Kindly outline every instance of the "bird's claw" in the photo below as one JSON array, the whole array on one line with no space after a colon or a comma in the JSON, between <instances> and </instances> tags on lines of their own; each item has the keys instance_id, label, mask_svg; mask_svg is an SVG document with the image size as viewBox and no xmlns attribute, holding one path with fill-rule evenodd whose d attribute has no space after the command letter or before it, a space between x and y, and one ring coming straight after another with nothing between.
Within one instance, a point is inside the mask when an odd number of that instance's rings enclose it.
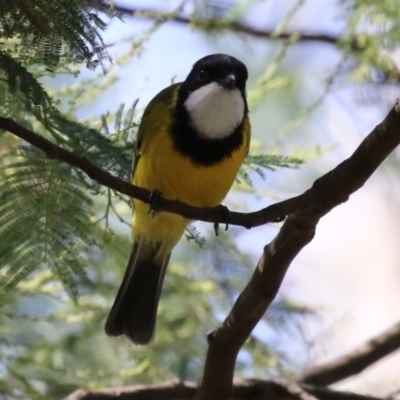
<instances>
[{"instance_id":1,"label":"bird's claw","mask_svg":"<svg viewBox=\"0 0 400 400\"><path fill-rule=\"evenodd\" d=\"M154 218L158 212L159 210L159 206L163 199L163 195L162 192L156 189L152 189L149 197L149 201L150 207L148 213L149 214Z\"/></svg>"},{"instance_id":2,"label":"bird's claw","mask_svg":"<svg viewBox=\"0 0 400 400\"><path fill-rule=\"evenodd\" d=\"M225 206L221 205L219 205L220 210L223 216L224 221L226 226L225 227L225 231L227 231L229 227L230 219L230 213L229 209ZM219 223L214 223L214 230L217 237L219 234Z\"/></svg>"}]
</instances>

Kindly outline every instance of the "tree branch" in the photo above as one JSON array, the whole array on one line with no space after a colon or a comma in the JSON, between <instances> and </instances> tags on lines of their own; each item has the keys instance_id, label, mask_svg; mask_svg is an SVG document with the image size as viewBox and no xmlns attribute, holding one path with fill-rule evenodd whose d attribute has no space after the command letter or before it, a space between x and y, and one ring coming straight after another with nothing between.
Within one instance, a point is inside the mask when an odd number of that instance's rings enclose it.
<instances>
[{"instance_id":1,"label":"tree branch","mask_svg":"<svg viewBox=\"0 0 400 400\"><path fill-rule=\"evenodd\" d=\"M309 42L316 41L336 45L341 39L341 37L320 33L313 34L294 32L282 32L278 33L274 30L260 30L238 22L228 23L221 23L221 21L209 19L195 19L174 13L162 12L157 10L133 8L124 6L115 5L114 9L124 14L136 17L151 19L165 19L174 22L193 26L204 29L221 31L226 30L232 30L237 33L241 33L259 38L266 38L274 40L288 40L286 39L296 38L296 41Z\"/></svg>"},{"instance_id":2,"label":"tree branch","mask_svg":"<svg viewBox=\"0 0 400 400\"><path fill-rule=\"evenodd\" d=\"M228 399L232 391L232 384L236 359L239 351L256 325L263 316L276 295L287 270L291 262L301 249L312 240L315 231L313 227L309 229L297 228L294 219L290 216L285 222L278 235L271 244L266 246L263 254L251 279L237 300L227 318L219 329L208 336L209 347L204 370L203 381L195 400L212 399Z\"/></svg>"},{"instance_id":3,"label":"tree branch","mask_svg":"<svg viewBox=\"0 0 400 400\"><path fill-rule=\"evenodd\" d=\"M329 363L320 366L314 367L302 373L296 380L299 382L326 386L344 379L348 377L359 373L372 364L396 350L400 348L400 323L397 323L385 332L367 342L352 352Z\"/></svg>"},{"instance_id":4,"label":"tree branch","mask_svg":"<svg viewBox=\"0 0 400 400\"><path fill-rule=\"evenodd\" d=\"M161 400L187 400L192 399L198 389L198 384L191 382L165 382L167 383L152 385L136 385L121 387L92 390L88 390L78 389L63 400ZM253 380L245 381L235 382L232 395L231 400L253 400L257 399L261 400L265 399L284 400L304 400L304 398L297 388L292 385L288 385L269 381ZM373 397L359 395L347 392L334 391L324 388L320 388L309 385L302 385L301 391L308 395L308 399L331 400L380 400ZM208 400L214 400L212 397Z\"/></svg>"},{"instance_id":5,"label":"tree branch","mask_svg":"<svg viewBox=\"0 0 400 400\"><path fill-rule=\"evenodd\" d=\"M219 399L229 399L232 389L232 384L236 359L239 351L275 297L287 270L291 262L304 246L312 240L318 221L334 207L347 200L349 196L361 187L380 164L399 143L400 139L400 104L398 100L383 122L374 129L363 141L350 158L344 161L327 174L316 180L310 191L319 190L326 196L323 204L319 203L308 209L295 212L287 218L276 238L266 246L255 271L251 279L237 300L228 316L219 329L209 335L209 347L204 369L203 382L194 400Z\"/></svg>"},{"instance_id":6,"label":"tree branch","mask_svg":"<svg viewBox=\"0 0 400 400\"><path fill-rule=\"evenodd\" d=\"M65 162L83 171L92 179L102 185L115 190L126 195L140 200L150 204L150 199L151 191L141 188L114 176L92 163L88 158L80 156L60 147L41 136L19 124L11 119L0 116L0 128L10 132L45 152L48 158L55 159ZM315 191L308 191L301 195L275 204L255 212L247 213L230 212L229 217L229 224L234 225L243 226L249 228L275 221L281 217L289 214L298 209L307 209L310 205L318 202L319 192ZM183 203L178 200L171 200L163 198L157 202L157 209L161 211L166 211L179 214L191 220L198 220L209 222L226 223L226 214L219 206L212 208L199 208Z\"/></svg>"},{"instance_id":7,"label":"tree branch","mask_svg":"<svg viewBox=\"0 0 400 400\"><path fill-rule=\"evenodd\" d=\"M304 211L318 207L331 208L348 200L349 194L359 189L380 164L400 142L400 133L395 128L400 118L397 110L400 109L400 105L396 101L396 106L390 112L387 117L361 144L352 157L339 164L336 168L314 182L313 186L301 195L279 202L255 212L247 213L229 212L229 224L250 228L278 220L281 217L300 211ZM45 152L50 159L57 159L78 168L100 184L147 203L150 203L150 191L133 185L112 175L94 164L88 158L80 156L60 147L21 125L11 119L0 116L0 128L12 133ZM226 223L226 213L221 211L221 207L205 208L199 208L183 203L178 200L162 199L157 204L159 211L166 211L179 214L188 219L220 223Z\"/></svg>"}]
</instances>

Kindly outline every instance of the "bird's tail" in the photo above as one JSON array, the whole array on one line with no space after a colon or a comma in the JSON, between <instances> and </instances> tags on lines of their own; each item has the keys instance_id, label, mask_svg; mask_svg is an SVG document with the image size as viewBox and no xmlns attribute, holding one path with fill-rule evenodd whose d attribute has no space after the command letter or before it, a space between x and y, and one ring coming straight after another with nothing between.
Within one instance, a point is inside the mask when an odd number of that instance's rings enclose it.
<instances>
[{"instance_id":1,"label":"bird's tail","mask_svg":"<svg viewBox=\"0 0 400 400\"><path fill-rule=\"evenodd\" d=\"M124 334L136 344L147 344L153 339L157 311L161 290L165 274L171 253L166 253L161 247L149 242L139 243L134 244L122 283L120 287L115 301L108 317L105 327L106 334L110 336L118 336Z\"/></svg>"}]
</instances>

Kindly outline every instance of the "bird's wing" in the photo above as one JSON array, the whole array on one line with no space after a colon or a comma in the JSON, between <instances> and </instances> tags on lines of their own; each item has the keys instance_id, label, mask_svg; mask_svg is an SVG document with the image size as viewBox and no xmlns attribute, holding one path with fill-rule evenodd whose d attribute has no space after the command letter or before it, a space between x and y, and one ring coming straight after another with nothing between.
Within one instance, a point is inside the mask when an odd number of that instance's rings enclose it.
<instances>
[{"instance_id":1,"label":"bird's wing","mask_svg":"<svg viewBox=\"0 0 400 400\"><path fill-rule=\"evenodd\" d=\"M179 87L182 83L176 83L166 88L157 94L149 103L144 112L137 135L136 140L135 156L132 165L132 172L131 179L133 180L136 168L142 153L142 144L144 140L148 143L156 139L157 133L165 129L165 124L169 124L173 117L173 110L176 105Z\"/></svg>"}]
</instances>

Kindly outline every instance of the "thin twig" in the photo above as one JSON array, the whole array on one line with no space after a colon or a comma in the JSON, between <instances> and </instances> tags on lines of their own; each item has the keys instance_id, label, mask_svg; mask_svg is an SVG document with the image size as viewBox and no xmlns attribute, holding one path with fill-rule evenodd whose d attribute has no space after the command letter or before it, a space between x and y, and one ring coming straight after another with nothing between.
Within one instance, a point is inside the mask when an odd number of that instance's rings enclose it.
<instances>
[{"instance_id":1,"label":"thin twig","mask_svg":"<svg viewBox=\"0 0 400 400\"><path fill-rule=\"evenodd\" d=\"M168 12L160 12L159 10L143 9L115 5L115 10L128 15L141 18L162 20L163 19L169 21L188 25L209 30L223 31L225 29L229 28L229 30L237 33L241 33L259 38L266 38L274 40L281 40L294 39L298 42L313 42L315 41L335 45L341 40L342 37L321 33L282 32L277 32L274 30L257 29L241 23L237 22L226 24L221 23L221 21L209 19L195 19L179 14Z\"/></svg>"},{"instance_id":2,"label":"thin twig","mask_svg":"<svg viewBox=\"0 0 400 400\"><path fill-rule=\"evenodd\" d=\"M311 368L300 375L296 380L299 382L326 386L344 379L348 377L359 373L372 364L396 350L400 348L400 323L398 323L376 337L370 340L350 353L331 362L323 365Z\"/></svg>"},{"instance_id":3,"label":"thin twig","mask_svg":"<svg viewBox=\"0 0 400 400\"><path fill-rule=\"evenodd\" d=\"M247 213L230 212L229 224L249 228L266 224L297 211L304 211L311 208L329 206L333 207L348 200L349 191L353 192L360 188L386 157L400 142L400 131L383 129L384 125L399 117L393 108L388 116L361 144L354 154L331 171L315 181L312 187L301 195L279 202L255 212ZM116 177L92 163L88 158L80 156L60 147L9 118L0 117L0 128L7 130L45 152L49 158L60 160L80 169L100 184L124 194L147 203L150 203L150 191L146 189L135 186L130 183ZM199 208L183 203L178 200L161 199L158 205L159 211L166 211L179 214L191 220L201 220L207 222L226 223L226 213L221 211L221 207L207 208Z\"/></svg>"},{"instance_id":4,"label":"thin twig","mask_svg":"<svg viewBox=\"0 0 400 400\"><path fill-rule=\"evenodd\" d=\"M67 163L83 171L92 179L104 186L131 197L149 203L151 191L135 186L128 182L114 176L92 163L88 158L80 156L65 149L53 143L41 136L19 124L11 119L0 116L0 129L6 130L23 139L34 146L44 151L50 159L57 159ZM307 209L311 204L315 204L319 195L316 191L308 191L302 195L280 202L258 211L250 213L244 213L230 212L229 224L233 225L237 225L249 228L277 220L281 217L299 209ZM157 208L161 211L166 211L179 214L191 220L200 220L208 222L226 223L226 213L222 211L220 207L208 208L199 208L183 203L178 200L171 200L163 198L158 201Z\"/></svg>"},{"instance_id":5,"label":"thin twig","mask_svg":"<svg viewBox=\"0 0 400 400\"><path fill-rule=\"evenodd\" d=\"M269 206L258 211L248 213L230 212L229 224L250 228L278 220L282 216L289 215L297 211L303 211L317 207L334 206L348 200L348 184L353 192L359 189L384 159L400 143L400 133L396 131L385 131L385 135L372 134L364 140L352 157L346 160L331 171L317 180L310 189L300 195ZM102 185L147 203L150 202L150 191L146 189L135 186L130 183L116 177L92 163L88 158L80 156L60 147L9 118L0 117L0 128L7 130L45 152L49 158L63 161L83 171L92 179ZM226 223L226 212L221 212L221 207L207 208L199 208L183 203L178 200L160 199L157 209L179 214L191 220L199 220L207 222ZM384 122L375 129L376 133L382 132L383 124L398 117L397 112L393 109ZM332 176L336 177L332 182Z\"/></svg>"}]
</instances>

